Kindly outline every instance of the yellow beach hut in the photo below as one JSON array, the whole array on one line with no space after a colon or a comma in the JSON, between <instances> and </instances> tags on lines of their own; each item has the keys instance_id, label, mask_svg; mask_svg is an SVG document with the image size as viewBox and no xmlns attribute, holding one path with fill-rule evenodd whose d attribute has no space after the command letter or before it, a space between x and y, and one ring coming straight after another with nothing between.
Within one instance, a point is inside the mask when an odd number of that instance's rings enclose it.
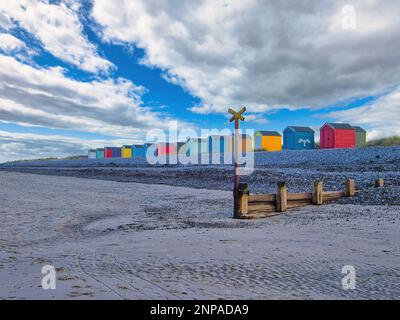
<instances>
[{"instance_id":1,"label":"yellow beach hut","mask_svg":"<svg viewBox=\"0 0 400 320\"><path fill-rule=\"evenodd\" d=\"M281 151L282 149L282 137L280 133L276 131L257 131L254 136L254 149L256 150L273 151Z\"/></svg>"},{"instance_id":2,"label":"yellow beach hut","mask_svg":"<svg viewBox=\"0 0 400 320\"><path fill-rule=\"evenodd\" d=\"M132 146L123 146L122 149L122 153L121 151L122 158L132 158Z\"/></svg>"}]
</instances>

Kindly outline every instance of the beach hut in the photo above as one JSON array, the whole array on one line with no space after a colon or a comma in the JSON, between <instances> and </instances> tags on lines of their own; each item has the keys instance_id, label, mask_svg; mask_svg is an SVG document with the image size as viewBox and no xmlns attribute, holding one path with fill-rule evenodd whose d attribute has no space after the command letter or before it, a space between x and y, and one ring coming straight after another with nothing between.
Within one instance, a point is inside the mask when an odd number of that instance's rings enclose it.
<instances>
[{"instance_id":1,"label":"beach hut","mask_svg":"<svg viewBox=\"0 0 400 320\"><path fill-rule=\"evenodd\" d=\"M132 158L132 146L128 146L127 145L123 146L121 150L121 154L122 158Z\"/></svg>"},{"instance_id":2,"label":"beach hut","mask_svg":"<svg viewBox=\"0 0 400 320\"><path fill-rule=\"evenodd\" d=\"M157 156L169 155L176 154L177 150L177 145L172 143L159 143L158 145L157 143L156 152Z\"/></svg>"},{"instance_id":3,"label":"beach hut","mask_svg":"<svg viewBox=\"0 0 400 320\"><path fill-rule=\"evenodd\" d=\"M114 147L113 150L113 157L116 158L121 158L122 156L122 148L120 147Z\"/></svg>"},{"instance_id":4,"label":"beach hut","mask_svg":"<svg viewBox=\"0 0 400 320\"><path fill-rule=\"evenodd\" d=\"M254 136L254 148L255 150L276 151L281 151L282 149L282 137L280 133L276 131L257 131Z\"/></svg>"},{"instance_id":5,"label":"beach hut","mask_svg":"<svg viewBox=\"0 0 400 320\"><path fill-rule=\"evenodd\" d=\"M146 155L146 151L147 149L145 145L132 145L132 157L145 157Z\"/></svg>"},{"instance_id":6,"label":"beach hut","mask_svg":"<svg viewBox=\"0 0 400 320\"><path fill-rule=\"evenodd\" d=\"M101 159L104 158L104 148L99 148L97 149L96 150L96 157L97 159Z\"/></svg>"},{"instance_id":7,"label":"beach hut","mask_svg":"<svg viewBox=\"0 0 400 320\"><path fill-rule=\"evenodd\" d=\"M91 149L89 150L88 151L88 158L91 159L96 159L96 151L95 149Z\"/></svg>"},{"instance_id":8,"label":"beach hut","mask_svg":"<svg viewBox=\"0 0 400 320\"><path fill-rule=\"evenodd\" d=\"M208 137L208 143L209 153L219 153L232 152L233 148L233 137L230 135L212 135Z\"/></svg>"},{"instance_id":9,"label":"beach hut","mask_svg":"<svg viewBox=\"0 0 400 320\"><path fill-rule=\"evenodd\" d=\"M207 139L203 138L189 138L186 143L186 155L189 156L195 154L207 153Z\"/></svg>"},{"instance_id":10,"label":"beach hut","mask_svg":"<svg viewBox=\"0 0 400 320\"><path fill-rule=\"evenodd\" d=\"M343 148L355 148L355 132L354 128L350 125L345 123L325 123L320 129L320 149Z\"/></svg>"},{"instance_id":11,"label":"beach hut","mask_svg":"<svg viewBox=\"0 0 400 320\"><path fill-rule=\"evenodd\" d=\"M186 142L177 142L176 146L177 148L177 153L180 154L186 154Z\"/></svg>"},{"instance_id":12,"label":"beach hut","mask_svg":"<svg viewBox=\"0 0 400 320\"><path fill-rule=\"evenodd\" d=\"M358 126L353 126L353 127L355 131L355 143L356 147L361 147L366 146L367 134L366 130Z\"/></svg>"},{"instance_id":13,"label":"beach hut","mask_svg":"<svg viewBox=\"0 0 400 320\"><path fill-rule=\"evenodd\" d=\"M157 145L153 143L144 143L143 146L144 148L143 153L145 157L147 157L147 153L149 148L152 148L154 151L154 155L158 154L157 153Z\"/></svg>"},{"instance_id":14,"label":"beach hut","mask_svg":"<svg viewBox=\"0 0 400 320\"><path fill-rule=\"evenodd\" d=\"M105 147L104 150L104 158L113 158L114 156L114 148L112 147Z\"/></svg>"},{"instance_id":15,"label":"beach hut","mask_svg":"<svg viewBox=\"0 0 400 320\"><path fill-rule=\"evenodd\" d=\"M314 130L309 127L293 126L288 126L283 133L283 148L286 149L296 150L313 149L315 148L315 134Z\"/></svg>"}]
</instances>

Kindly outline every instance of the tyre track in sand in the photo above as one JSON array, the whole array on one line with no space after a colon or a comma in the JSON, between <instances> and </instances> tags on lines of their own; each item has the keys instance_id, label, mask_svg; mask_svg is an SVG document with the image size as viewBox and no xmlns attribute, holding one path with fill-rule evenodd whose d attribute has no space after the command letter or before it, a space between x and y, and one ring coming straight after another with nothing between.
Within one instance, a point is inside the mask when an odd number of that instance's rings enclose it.
<instances>
[{"instance_id":1,"label":"tyre track in sand","mask_svg":"<svg viewBox=\"0 0 400 320\"><path fill-rule=\"evenodd\" d=\"M82 258L82 254L87 250L89 249L86 248L81 250L77 257L77 263L80 270L83 274L93 280L97 283L101 285L101 286L121 300L126 300L126 298L115 289L114 289L103 281L99 279L99 275L97 274L93 274L87 270L92 270L92 268L90 268L90 263L84 267L82 263L83 262ZM93 260L93 254L91 254L92 259L92 266L96 267L95 258Z\"/></svg>"},{"instance_id":2,"label":"tyre track in sand","mask_svg":"<svg viewBox=\"0 0 400 320\"><path fill-rule=\"evenodd\" d=\"M161 295L159 292L158 295L161 296L165 296L165 294L167 294L166 298L169 299L172 297L176 300L176 299L181 300L183 300L183 298L169 290L137 274L133 276L148 284L150 284L151 287L152 285L151 292L154 292L154 287L158 291L162 290L161 291ZM117 265L128 274L132 275L134 273L130 270L129 270L123 266L122 265L120 261L115 257L115 254L116 250L112 253L112 257Z\"/></svg>"},{"instance_id":3,"label":"tyre track in sand","mask_svg":"<svg viewBox=\"0 0 400 320\"><path fill-rule=\"evenodd\" d=\"M138 274L134 274L131 270L126 269L119 261L115 255L115 251L111 253L102 253L100 258L96 250L85 249L81 250L77 257L77 263L80 270L83 274L102 286L108 292L112 294L121 300L138 299L155 299L178 300L182 300L182 297L159 285L149 280ZM140 272L140 270L135 271Z\"/></svg>"}]
</instances>

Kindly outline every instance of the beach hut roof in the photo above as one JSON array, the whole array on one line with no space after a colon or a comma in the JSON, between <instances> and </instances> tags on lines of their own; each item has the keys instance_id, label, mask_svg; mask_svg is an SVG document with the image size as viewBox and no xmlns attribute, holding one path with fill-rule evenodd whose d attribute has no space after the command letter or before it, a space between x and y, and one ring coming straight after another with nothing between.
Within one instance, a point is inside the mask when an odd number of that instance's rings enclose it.
<instances>
[{"instance_id":1,"label":"beach hut roof","mask_svg":"<svg viewBox=\"0 0 400 320\"><path fill-rule=\"evenodd\" d=\"M354 129L350 124L344 123L328 123L325 125L328 125L333 128L335 129L350 130L354 130Z\"/></svg>"},{"instance_id":2,"label":"beach hut roof","mask_svg":"<svg viewBox=\"0 0 400 320\"><path fill-rule=\"evenodd\" d=\"M263 136L281 136L281 134L279 132L275 131L259 131L255 133L257 134L261 134Z\"/></svg>"},{"instance_id":3,"label":"beach hut roof","mask_svg":"<svg viewBox=\"0 0 400 320\"><path fill-rule=\"evenodd\" d=\"M288 126L288 128L296 132L305 132L314 133L314 130L313 129L309 127L297 126Z\"/></svg>"},{"instance_id":4,"label":"beach hut roof","mask_svg":"<svg viewBox=\"0 0 400 320\"><path fill-rule=\"evenodd\" d=\"M361 132L365 133L367 131L362 128L363 127L357 126L353 126L354 130L357 132Z\"/></svg>"}]
</instances>

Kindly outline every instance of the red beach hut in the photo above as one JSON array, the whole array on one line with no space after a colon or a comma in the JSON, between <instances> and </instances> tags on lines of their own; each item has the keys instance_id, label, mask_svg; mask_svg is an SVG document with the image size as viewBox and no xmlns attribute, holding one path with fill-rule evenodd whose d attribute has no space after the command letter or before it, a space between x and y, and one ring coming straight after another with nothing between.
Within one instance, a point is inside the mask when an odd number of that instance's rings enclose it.
<instances>
[{"instance_id":1,"label":"red beach hut","mask_svg":"<svg viewBox=\"0 0 400 320\"><path fill-rule=\"evenodd\" d=\"M158 156L167 155L176 154L176 149L177 151L176 144L168 143L161 143L157 145L157 154Z\"/></svg>"},{"instance_id":2,"label":"red beach hut","mask_svg":"<svg viewBox=\"0 0 400 320\"><path fill-rule=\"evenodd\" d=\"M114 148L112 147L105 147L104 150L104 158L113 158L114 156Z\"/></svg>"},{"instance_id":3,"label":"red beach hut","mask_svg":"<svg viewBox=\"0 0 400 320\"><path fill-rule=\"evenodd\" d=\"M341 148L355 148L355 130L351 125L343 123L325 123L320 129L320 149Z\"/></svg>"}]
</instances>

